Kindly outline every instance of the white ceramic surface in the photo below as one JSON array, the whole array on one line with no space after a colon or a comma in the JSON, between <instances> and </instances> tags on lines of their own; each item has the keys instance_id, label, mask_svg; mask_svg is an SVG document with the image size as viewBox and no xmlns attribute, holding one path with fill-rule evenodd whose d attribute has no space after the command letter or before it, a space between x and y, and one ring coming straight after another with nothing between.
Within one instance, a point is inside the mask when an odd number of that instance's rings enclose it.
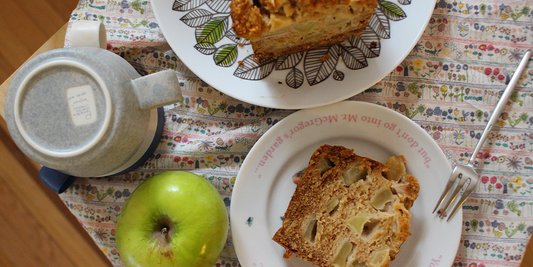
<instances>
[{"instance_id":1,"label":"white ceramic surface","mask_svg":"<svg viewBox=\"0 0 533 267\"><path fill-rule=\"evenodd\" d=\"M337 102L359 93L370 87L387 75L406 57L419 39L427 24L435 6L435 0L413 0L410 5L400 5L398 1L392 0L384 1L399 6L405 13L407 17L400 21L389 21L390 27L390 39L380 39L381 50L379 57L367 58L368 67L356 70L348 69L340 58L335 69L343 73L343 81L337 81L334 77L340 79L340 76L330 73L327 79L310 87L309 79L305 79L299 88L293 89L287 85L286 78L292 69L274 70L266 78L259 80L246 80L233 75L239 68L238 62L246 61L246 57L253 53L251 45L247 45L244 40L237 40L231 30L231 18L229 18L229 0L197 0L193 1L175 0L153 0L151 3L160 26L169 44L181 60L197 75L204 81L215 88L237 99L250 103L267 107L294 109L315 107ZM205 26L194 27L188 26L213 21L213 17L226 23L219 27L225 37L221 38L218 42L208 48L202 47L205 53L215 53L207 55L202 54L196 48L198 38ZM214 65L215 55L224 48L235 46L238 41L246 45L236 47L237 58L232 65L224 67ZM297 67L302 73L306 72L302 59ZM179 6L183 11L173 11L174 4ZM265 68L273 68L273 63Z\"/></svg>"},{"instance_id":2,"label":"white ceramic surface","mask_svg":"<svg viewBox=\"0 0 533 267\"><path fill-rule=\"evenodd\" d=\"M78 47L98 47L106 50L107 42L107 37L105 28L104 24L100 21L96 21L80 20L72 24L69 36L71 48Z\"/></svg>"},{"instance_id":3,"label":"white ceramic surface","mask_svg":"<svg viewBox=\"0 0 533 267\"><path fill-rule=\"evenodd\" d=\"M391 262L391 267L451 266L457 251L461 233L462 211L458 212L448 223L438 218L432 211L451 171L448 161L440 148L423 129L407 118L389 109L374 104L346 101L327 106L299 111L282 120L261 137L247 156L238 175L232 197L230 216L233 241L240 262L244 267L255 266L311 266L311 264L303 261L294 256L289 260L283 259L284 249L271 239L282 224L281 218L284 214L296 186L292 180L292 176L306 167L313 151L323 144L340 145L355 149L355 153L383 162L389 157L395 155L404 155L407 161L407 171L419 179L420 193L412 208L411 229L412 234L403 245L395 260Z\"/></svg>"}]
</instances>

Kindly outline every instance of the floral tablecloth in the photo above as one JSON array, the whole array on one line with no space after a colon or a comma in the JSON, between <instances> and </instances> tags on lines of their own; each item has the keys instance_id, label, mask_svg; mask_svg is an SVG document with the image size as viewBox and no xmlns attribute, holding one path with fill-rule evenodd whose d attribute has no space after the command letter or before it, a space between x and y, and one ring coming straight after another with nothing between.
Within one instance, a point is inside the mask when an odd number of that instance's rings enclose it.
<instances>
[{"instance_id":1,"label":"floral tablecloth","mask_svg":"<svg viewBox=\"0 0 533 267\"><path fill-rule=\"evenodd\" d=\"M109 50L125 58L143 75L166 69L174 69L181 80L184 98L182 102L165 107L166 123L160 144L155 153L141 168L127 174L103 178L81 178L60 197L113 264L123 266L115 244L115 225L122 208L130 195L141 182L157 173L169 170L187 170L203 176L218 189L228 209L231 207L231 195L238 171L247 154L258 138L272 126L294 111L270 109L245 103L224 95L195 76L180 60L170 48L161 32L149 1L137 0L81 0L71 16L71 22L78 20L101 20L106 26ZM428 26L409 56L388 76L351 100L364 101L384 106L406 116L422 127L441 147L451 164L466 161L478 140L492 110L525 51L533 48L533 0L472 0L468 1L438 0ZM481 182L463 207L464 214L462 236L453 266L519 266L533 229L533 66L530 62L512 97L482 151L477 157L476 165L481 177ZM229 232L226 246L216 266L239 266ZM69 30L64 45L69 46Z\"/></svg>"}]
</instances>

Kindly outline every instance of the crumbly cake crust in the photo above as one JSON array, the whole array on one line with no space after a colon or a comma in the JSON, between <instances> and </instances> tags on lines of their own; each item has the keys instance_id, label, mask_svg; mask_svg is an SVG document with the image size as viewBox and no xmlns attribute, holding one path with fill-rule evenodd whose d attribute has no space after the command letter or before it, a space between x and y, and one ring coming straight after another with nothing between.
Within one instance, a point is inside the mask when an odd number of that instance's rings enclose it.
<instances>
[{"instance_id":1,"label":"crumbly cake crust","mask_svg":"<svg viewBox=\"0 0 533 267\"><path fill-rule=\"evenodd\" d=\"M353 150L338 146L323 145L315 151L294 193L284 216L283 225L272 238L287 250L283 256L288 259L294 253L300 258L321 266L387 266L399 251L401 245L410 234L410 215L409 210L419 193L418 179L405 173L405 160L402 156L390 158L387 162L388 166L379 162L354 154ZM390 188L392 199L378 210L374 196ZM368 218L360 234L347 222L354 218ZM363 178L354 182L345 178L347 171L355 167L361 172ZM344 244L349 242L349 252L345 258L338 256ZM379 253L385 258L381 261L374 259Z\"/></svg>"},{"instance_id":2,"label":"crumbly cake crust","mask_svg":"<svg viewBox=\"0 0 533 267\"><path fill-rule=\"evenodd\" d=\"M365 29L377 5L377 0L233 0L230 6L233 28L237 35L250 41L254 50L254 55L260 59L281 56L339 43L346 39L351 35L358 34Z\"/></svg>"}]
</instances>

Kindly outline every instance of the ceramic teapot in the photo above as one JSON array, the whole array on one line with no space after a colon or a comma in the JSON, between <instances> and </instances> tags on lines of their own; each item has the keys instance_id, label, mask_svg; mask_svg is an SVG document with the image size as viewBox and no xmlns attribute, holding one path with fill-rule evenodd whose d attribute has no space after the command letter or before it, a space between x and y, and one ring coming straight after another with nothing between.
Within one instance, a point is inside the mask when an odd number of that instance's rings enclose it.
<instances>
[{"instance_id":1,"label":"ceramic teapot","mask_svg":"<svg viewBox=\"0 0 533 267\"><path fill-rule=\"evenodd\" d=\"M162 133L164 118L162 106L182 101L181 89L175 71L167 70L142 77L128 62L119 56L106 50L105 28L100 22L86 21L73 22L71 30L71 47L49 51L35 57L22 66L15 76L7 92L5 108L6 120L10 134L19 148L32 159L43 166L39 173L40 179L55 192L60 193L67 189L77 177L99 177L118 174L130 171L144 163L157 147Z\"/></svg>"}]
</instances>

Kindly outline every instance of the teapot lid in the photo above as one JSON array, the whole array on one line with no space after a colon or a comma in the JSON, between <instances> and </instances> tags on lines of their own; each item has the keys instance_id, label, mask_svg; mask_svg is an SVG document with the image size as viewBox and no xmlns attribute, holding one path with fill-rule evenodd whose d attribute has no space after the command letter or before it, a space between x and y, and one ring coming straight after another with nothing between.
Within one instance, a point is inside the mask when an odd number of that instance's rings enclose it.
<instances>
[{"instance_id":1,"label":"teapot lid","mask_svg":"<svg viewBox=\"0 0 533 267\"><path fill-rule=\"evenodd\" d=\"M46 60L39 63L25 74L18 86L13 105L13 112L15 124L21 136L25 142L36 150L45 155L57 158L66 158L80 155L92 148L102 139L109 125L111 117L111 97L102 78L93 70L85 65L73 59L57 57L52 60Z\"/></svg>"}]
</instances>

